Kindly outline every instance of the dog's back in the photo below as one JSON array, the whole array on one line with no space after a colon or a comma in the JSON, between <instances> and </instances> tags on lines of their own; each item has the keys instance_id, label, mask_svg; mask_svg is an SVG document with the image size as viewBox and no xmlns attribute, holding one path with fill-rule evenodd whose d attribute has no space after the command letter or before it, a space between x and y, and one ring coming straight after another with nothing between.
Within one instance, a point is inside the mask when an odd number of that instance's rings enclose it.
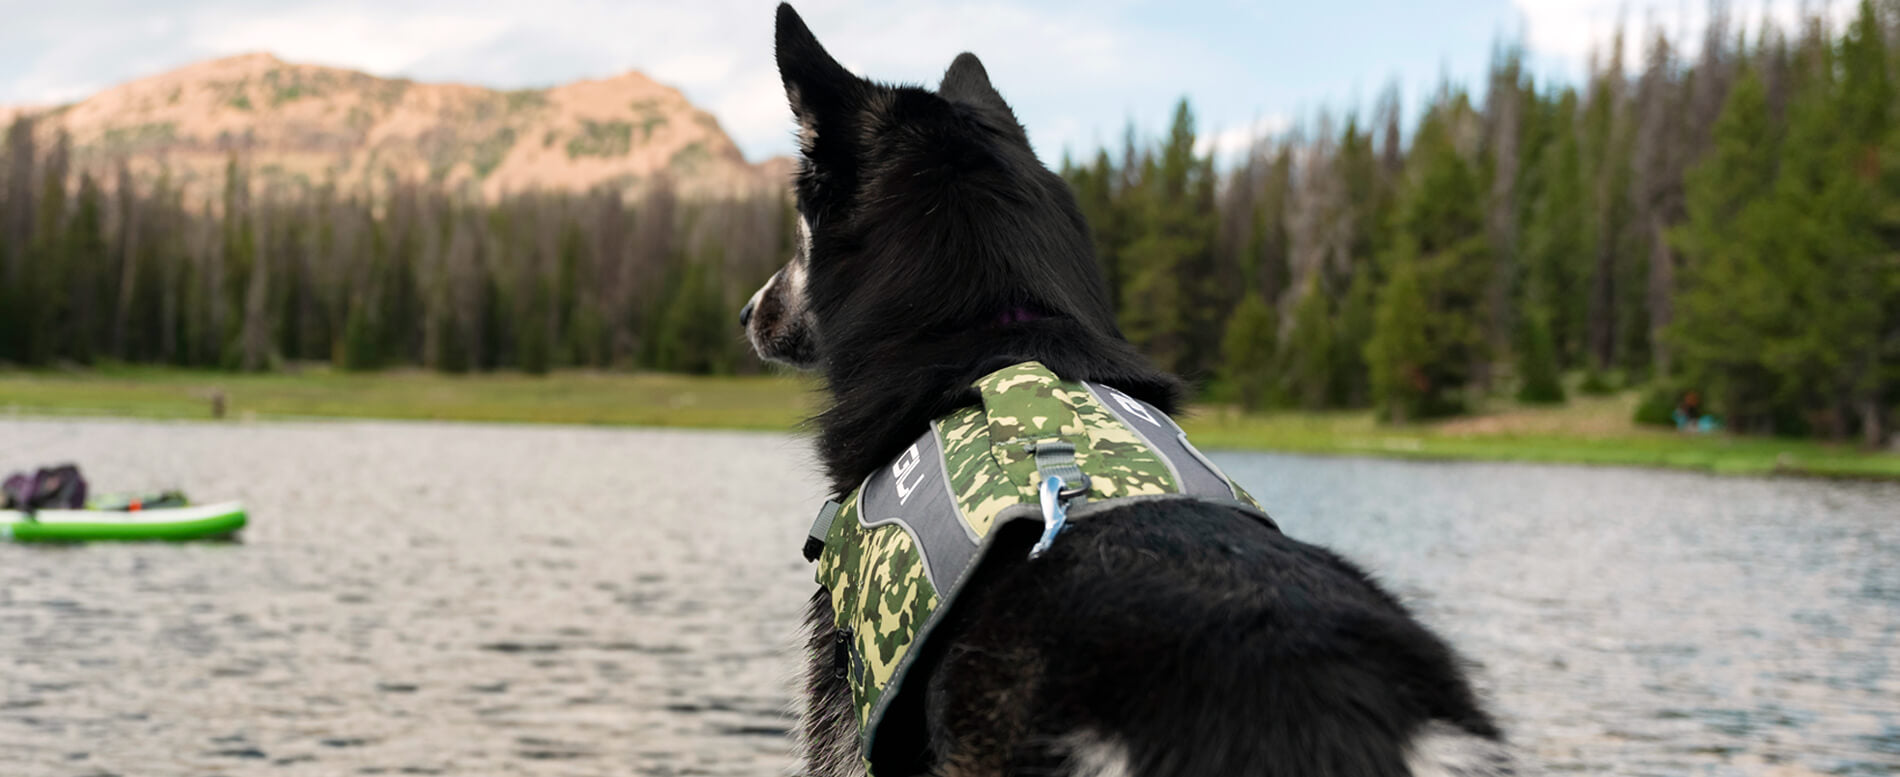
<instances>
[{"instance_id":1,"label":"dog's back","mask_svg":"<svg viewBox=\"0 0 1900 777\"><path fill-rule=\"evenodd\" d=\"M930 666L917 741L874 764L879 777L904 775L1242 775L1478 777L1511 773L1511 763L1498 728L1480 706L1453 651L1362 572L1344 560L1216 503L1179 500L1135 503L1078 520L1044 557L1000 561L949 615ZM835 63L788 6L779 7L777 59L800 129L801 158L797 189L802 234L796 257L748 305L747 332L762 356L823 372L832 403L819 419L819 452L840 500L929 429L930 420L976 402L975 380L1010 364L1037 360L1065 380L1098 382L1172 413L1179 383L1146 362L1118 331L1086 228L1065 185L1036 160L1021 127L974 57L958 56L937 92L865 82ZM835 612L823 590L812 600L806 771L814 777L865 773L851 690L837 663Z\"/></svg>"},{"instance_id":2,"label":"dog's back","mask_svg":"<svg viewBox=\"0 0 1900 777\"><path fill-rule=\"evenodd\" d=\"M1511 765L1497 732L1465 682L1453 652L1359 570L1325 549L1301 543L1232 510L1193 502L1169 501L1135 504L1078 522L1043 558L1006 569L969 604L952 649L933 678L930 723L938 747L951 756L944 774L1203 775L1385 776L1459 774L1474 777L1507 773Z\"/></svg>"}]
</instances>

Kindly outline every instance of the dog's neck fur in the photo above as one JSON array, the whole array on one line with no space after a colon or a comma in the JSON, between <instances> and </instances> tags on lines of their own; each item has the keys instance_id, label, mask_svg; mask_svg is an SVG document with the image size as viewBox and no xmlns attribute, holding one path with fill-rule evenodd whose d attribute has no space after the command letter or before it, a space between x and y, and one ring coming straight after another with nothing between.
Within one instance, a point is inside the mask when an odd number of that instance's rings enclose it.
<instances>
[{"instance_id":1,"label":"dog's neck fur","mask_svg":"<svg viewBox=\"0 0 1900 777\"><path fill-rule=\"evenodd\" d=\"M997 369L1028 361L1040 361L1065 380L1085 380L1106 384L1173 414L1182 391L1177 380L1156 370L1125 340L1100 336L1072 319L1048 317L956 333L933 341L918 337L901 342L883 342L829 354L824 367L830 404L815 420L819 431L818 447L835 497L842 497L857 487L877 467L889 463L924 432L932 420L979 402L974 382ZM984 354L972 361L970 354Z\"/></svg>"}]
</instances>

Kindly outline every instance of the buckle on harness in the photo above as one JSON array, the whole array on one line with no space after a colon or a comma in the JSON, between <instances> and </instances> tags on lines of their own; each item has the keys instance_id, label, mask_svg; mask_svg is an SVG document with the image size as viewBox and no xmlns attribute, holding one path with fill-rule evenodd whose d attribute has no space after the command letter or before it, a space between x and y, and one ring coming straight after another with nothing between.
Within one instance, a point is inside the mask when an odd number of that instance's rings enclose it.
<instances>
[{"instance_id":1,"label":"buckle on harness","mask_svg":"<svg viewBox=\"0 0 1900 777\"><path fill-rule=\"evenodd\" d=\"M822 506L809 531L802 550L805 559L809 562L815 562L822 555L831 526L842 507L840 503L829 500Z\"/></svg>"},{"instance_id":2,"label":"buckle on harness","mask_svg":"<svg viewBox=\"0 0 1900 777\"><path fill-rule=\"evenodd\" d=\"M1058 534L1066 528L1066 518L1067 501L1072 496L1065 496L1065 482L1061 477L1052 475L1043 480L1039 489L1039 500L1045 529L1038 541L1031 549L1029 555L1030 559L1038 558L1050 548Z\"/></svg>"},{"instance_id":3,"label":"buckle on harness","mask_svg":"<svg viewBox=\"0 0 1900 777\"><path fill-rule=\"evenodd\" d=\"M1090 487L1089 475L1081 471L1075 460L1075 445L1062 441L1051 441L1039 443L1030 443L1025 446L1034 457L1038 473L1043 477L1039 489L1039 499L1044 525L1043 534L1030 551L1029 558L1038 558L1051 547L1056 537L1066 526L1066 511L1069 501L1086 495Z\"/></svg>"}]
</instances>

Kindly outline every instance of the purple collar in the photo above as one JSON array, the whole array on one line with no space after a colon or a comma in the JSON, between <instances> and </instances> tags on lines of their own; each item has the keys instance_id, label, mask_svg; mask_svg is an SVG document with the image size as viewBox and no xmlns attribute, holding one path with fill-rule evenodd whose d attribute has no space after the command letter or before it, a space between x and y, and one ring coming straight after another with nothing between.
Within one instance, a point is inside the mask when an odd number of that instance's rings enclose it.
<instances>
[{"instance_id":1,"label":"purple collar","mask_svg":"<svg viewBox=\"0 0 1900 777\"><path fill-rule=\"evenodd\" d=\"M1009 324L1022 323L1042 319L1044 315L1025 306L1018 306L1002 313L996 322L1005 325Z\"/></svg>"}]
</instances>

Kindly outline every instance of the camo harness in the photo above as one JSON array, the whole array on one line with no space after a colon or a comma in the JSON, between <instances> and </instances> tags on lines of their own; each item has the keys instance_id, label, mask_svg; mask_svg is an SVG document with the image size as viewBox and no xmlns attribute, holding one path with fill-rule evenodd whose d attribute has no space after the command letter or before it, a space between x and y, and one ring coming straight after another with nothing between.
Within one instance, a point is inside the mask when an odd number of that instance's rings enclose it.
<instances>
[{"instance_id":1,"label":"camo harness","mask_svg":"<svg viewBox=\"0 0 1900 777\"><path fill-rule=\"evenodd\" d=\"M816 581L828 591L835 613L837 670L849 681L866 767L914 761L923 741L922 703L927 665L935 659L928 637L945 619L957 597L998 547L1026 549L1037 528L1043 528L1041 549L1059 533L1062 514L1075 519L1140 500L1192 499L1223 504L1274 525L1254 500L1192 446L1178 426L1157 408L1101 384L1062 380L1039 362L1025 362L994 372L976 382L982 402L939 419L894 462L873 472L843 503L827 502L807 537L805 556L817 562Z\"/></svg>"}]
</instances>

